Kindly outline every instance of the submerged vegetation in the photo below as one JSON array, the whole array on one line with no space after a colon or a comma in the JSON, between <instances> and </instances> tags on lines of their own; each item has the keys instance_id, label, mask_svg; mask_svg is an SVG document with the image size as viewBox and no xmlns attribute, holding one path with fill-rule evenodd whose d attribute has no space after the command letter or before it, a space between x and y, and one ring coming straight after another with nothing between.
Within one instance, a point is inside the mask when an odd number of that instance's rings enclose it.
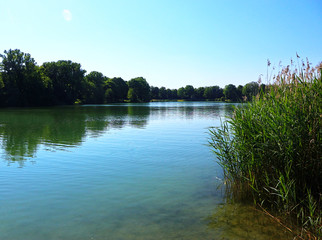
<instances>
[{"instance_id":1,"label":"submerged vegetation","mask_svg":"<svg viewBox=\"0 0 322 240\"><path fill-rule=\"evenodd\" d=\"M322 86L322 63L316 67L312 67L310 63L303 63L296 70L293 64L282 69L277 76L273 78L274 82L266 87L266 91L261 90L257 97L251 102L235 109L234 115L222 124L221 128L214 128L210 130L211 136L210 143L218 157L219 162L224 169L226 180L234 197L252 199L255 204L277 216L288 224L294 224L302 228L301 237L316 238L322 237L322 218L321 214L322 192Z\"/></svg>"}]
</instances>

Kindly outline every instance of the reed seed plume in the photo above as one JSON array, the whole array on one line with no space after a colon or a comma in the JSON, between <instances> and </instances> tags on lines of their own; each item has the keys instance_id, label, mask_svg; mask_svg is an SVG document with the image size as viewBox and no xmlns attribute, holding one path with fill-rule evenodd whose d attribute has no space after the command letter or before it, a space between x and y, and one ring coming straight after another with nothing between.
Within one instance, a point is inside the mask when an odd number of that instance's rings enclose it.
<instances>
[{"instance_id":1,"label":"reed seed plume","mask_svg":"<svg viewBox=\"0 0 322 240\"><path fill-rule=\"evenodd\" d=\"M210 144L217 155L218 160L224 170L227 180L231 182L228 186L240 186L232 189L237 190L248 186L247 196L251 195L254 202L264 208L284 217L286 222L300 225L306 234L304 238L309 236L322 237L322 217L321 213L322 195L322 76L322 61L315 68L306 58L306 62L302 61L302 65L294 69L292 63L283 68L273 77L273 81L266 86L265 91L260 91L257 97L250 103L236 108L233 117L224 122L221 128L214 128L210 130L211 137Z\"/></svg>"}]
</instances>

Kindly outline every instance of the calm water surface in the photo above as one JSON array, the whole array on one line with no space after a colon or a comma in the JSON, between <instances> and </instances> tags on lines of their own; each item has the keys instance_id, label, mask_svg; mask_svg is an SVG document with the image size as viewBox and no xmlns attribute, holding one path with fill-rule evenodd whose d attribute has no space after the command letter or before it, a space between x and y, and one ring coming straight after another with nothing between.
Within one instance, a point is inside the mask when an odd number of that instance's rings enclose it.
<instances>
[{"instance_id":1,"label":"calm water surface","mask_svg":"<svg viewBox=\"0 0 322 240\"><path fill-rule=\"evenodd\" d=\"M0 109L0 240L37 240L134 239L292 239L283 230L266 217L249 207L225 203L221 169L207 144L207 127L220 125L220 119L232 113L232 104L204 102L180 102L170 103L96 105L29 109Z\"/></svg>"}]
</instances>

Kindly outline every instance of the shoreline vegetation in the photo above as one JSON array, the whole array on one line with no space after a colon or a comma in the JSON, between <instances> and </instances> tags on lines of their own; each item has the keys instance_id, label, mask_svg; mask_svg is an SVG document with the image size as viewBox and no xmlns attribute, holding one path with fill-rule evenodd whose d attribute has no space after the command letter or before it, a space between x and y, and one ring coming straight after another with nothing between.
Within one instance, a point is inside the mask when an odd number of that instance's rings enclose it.
<instances>
[{"instance_id":1,"label":"shoreline vegetation","mask_svg":"<svg viewBox=\"0 0 322 240\"><path fill-rule=\"evenodd\" d=\"M233 201L242 202L253 201L263 212L273 217L289 230L294 232L299 239L317 239L322 237L322 218L321 214L322 192L322 97L322 63L314 68L308 63L298 64L298 70L292 64L281 70L271 83L251 82L243 86L227 85L223 89L217 86L195 88L190 85L176 89L150 86L144 77L138 77L126 81L119 77L109 78L96 71L86 74L79 63L63 60L52 62L46 62L39 66L30 54L11 49L0 55L0 107L30 107L64 105L164 101L207 101L248 102L236 108L233 116L223 123L220 128L211 128L209 142L218 157L219 164L223 167L227 186L227 198Z\"/></svg>"},{"instance_id":2,"label":"shoreline vegetation","mask_svg":"<svg viewBox=\"0 0 322 240\"><path fill-rule=\"evenodd\" d=\"M307 59L307 63L298 64L297 70L293 63L280 71L277 76L273 78L273 83L268 85L265 91L261 91L251 102L235 108L234 114L218 128L211 128L209 142L218 158L218 162L224 168L225 180L228 187L227 198L236 202L251 201L268 215L272 217L287 229L295 234L295 239L322 239L322 217L321 213L322 193L322 88L322 63L316 67L312 67Z\"/></svg>"},{"instance_id":3,"label":"shoreline vegetation","mask_svg":"<svg viewBox=\"0 0 322 240\"><path fill-rule=\"evenodd\" d=\"M187 85L178 89L170 89L163 87L158 87L150 86L144 77L131 78L128 82L119 77L109 78L94 70L87 75L85 70L81 68L81 64L73 62L69 60L61 60L54 62L46 62L39 66L29 53L24 53L18 49L12 50L11 49L0 54L1 61L0 64L0 107L28 107L83 104L99 104L112 103L135 102L164 101L207 101L205 100L236 102L248 101L258 94L259 89L266 89L264 84L259 85L257 82L251 82L243 86L242 85L236 86L232 84L226 85L223 89L218 86L212 86L195 88L191 85Z\"/></svg>"}]
</instances>

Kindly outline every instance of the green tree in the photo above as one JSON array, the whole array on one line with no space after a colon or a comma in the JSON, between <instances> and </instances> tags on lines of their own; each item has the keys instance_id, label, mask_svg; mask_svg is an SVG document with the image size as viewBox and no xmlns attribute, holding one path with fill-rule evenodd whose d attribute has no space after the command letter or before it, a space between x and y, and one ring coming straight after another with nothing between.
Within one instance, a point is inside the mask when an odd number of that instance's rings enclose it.
<instances>
[{"instance_id":1,"label":"green tree","mask_svg":"<svg viewBox=\"0 0 322 240\"><path fill-rule=\"evenodd\" d=\"M135 89L130 87L128 93L127 97L130 102L136 102L140 101L138 99L138 97L135 90L133 90Z\"/></svg>"},{"instance_id":2,"label":"green tree","mask_svg":"<svg viewBox=\"0 0 322 240\"><path fill-rule=\"evenodd\" d=\"M151 94L151 98L154 99L159 99L159 89L160 88L156 87L151 86L150 90Z\"/></svg>"},{"instance_id":3,"label":"green tree","mask_svg":"<svg viewBox=\"0 0 322 240\"><path fill-rule=\"evenodd\" d=\"M246 95L247 101L252 101L253 98L258 94L259 90L259 84L256 82L252 82L248 83L243 87L242 92L245 97Z\"/></svg>"},{"instance_id":4,"label":"green tree","mask_svg":"<svg viewBox=\"0 0 322 240\"><path fill-rule=\"evenodd\" d=\"M4 105L5 101L4 90L4 84L2 78L2 74L0 71L0 107Z\"/></svg>"},{"instance_id":5,"label":"green tree","mask_svg":"<svg viewBox=\"0 0 322 240\"><path fill-rule=\"evenodd\" d=\"M173 99L172 90L170 89L166 89L167 100L168 99Z\"/></svg>"},{"instance_id":6,"label":"green tree","mask_svg":"<svg viewBox=\"0 0 322 240\"><path fill-rule=\"evenodd\" d=\"M232 84L228 84L230 85L226 85L223 91L223 93L226 99L229 100L234 101L238 101L238 94L236 86Z\"/></svg>"},{"instance_id":7,"label":"green tree","mask_svg":"<svg viewBox=\"0 0 322 240\"><path fill-rule=\"evenodd\" d=\"M115 102L116 97L114 91L113 93L113 89L111 88L107 88L105 92L105 93L104 97L106 102L110 103L111 102Z\"/></svg>"},{"instance_id":8,"label":"green tree","mask_svg":"<svg viewBox=\"0 0 322 240\"><path fill-rule=\"evenodd\" d=\"M0 88L1 90L4 86L4 84L2 78L2 74L0 71Z\"/></svg>"},{"instance_id":9,"label":"green tree","mask_svg":"<svg viewBox=\"0 0 322 240\"><path fill-rule=\"evenodd\" d=\"M138 78L134 78L129 81L128 82L129 91L128 94L128 99L132 102L148 102L150 99L150 87L147 81L142 77L136 77Z\"/></svg>"},{"instance_id":10,"label":"green tree","mask_svg":"<svg viewBox=\"0 0 322 240\"><path fill-rule=\"evenodd\" d=\"M183 99L187 98L186 97L185 93L185 89L182 87L177 90L177 94L178 98Z\"/></svg>"},{"instance_id":11,"label":"green tree","mask_svg":"<svg viewBox=\"0 0 322 240\"><path fill-rule=\"evenodd\" d=\"M213 86L211 87L206 87L204 93L204 98L209 99L218 99L222 97L223 95L223 89L222 89L218 86Z\"/></svg>"},{"instance_id":12,"label":"green tree","mask_svg":"<svg viewBox=\"0 0 322 240\"><path fill-rule=\"evenodd\" d=\"M195 90L193 86L191 85L187 85L184 87L182 87L178 89L177 94L179 98L184 99L191 99L195 98Z\"/></svg>"},{"instance_id":13,"label":"green tree","mask_svg":"<svg viewBox=\"0 0 322 240\"><path fill-rule=\"evenodd\" d=\"M198 99L203 99L204 97L205 88L204 87L200 87L196 89L195 90L195 97Z\"/></svg>"},{"instance_id":14,"label":"green tree","mask_svg":"<svg viewBox=\"0 0 322 240\"><path fill-rule=\"evenodd\" d=\"M106 84L106 94L105 94L107 102L122 102L127 98L128 90L128 86L126 82L121 78L111 78L113 79L108 79L105 84Z\"/></svg>"},{"instance_id":15,"label":"green tree","mask_svg":"<svg viewBox=\"0 0 322 240\"><path fill-rule=\"evenodd\" d=\"M178 90L176 89L172 89L171 92L172 99L178 99Z\"/></svg>"},{"instance_id":16,"label":"green tree","mask_svg":"<svg viewBox=\"0 0 322 240\"><path fill-rule=\"evenodd\" d=\"M184 87L185 96L187 99L191 99L195 98L195 90L193 86L191 85L186 85L185 89Z\"/></svg>"},{"instance_id":17,"label":"green tree","mask_svg":"<svg viewBox=\"0 0 322 240\"><path fill-rule=\"evenodd\" d=\"M0 88L2 85L2 105L7 106L27 106L42 105L46 102L43 101L45 95L45 89L48 83L48 79L41 73L40 68L36 64L35 60L27 53L21 52L19 49L11 50L5 51L4 50L4 54L0 54L2 61L0 64L1 79Z\"/></svg>"},{"instance_id":18,"label":"green tree","mask_svg":"<svg viewBox=\"0 0 322 240\"><path fill-rule=\"evenodd\" d=\"M162 100L167 99L167 92L165 87L161 87L159 90L159 99L164 99Z\"/></svg>"},{"instance_id":19,"label":"green tree","mask_svg":"<svg viewBox=\"0 0 322 240\"><path fill-rule=\"evenodd\" d=\"M77 99L81 99L83 96L84 88L86 85L84 76L86 72L85 70L81 69L81 65L79 63L75 63L71 61L60 60L56 62L47 62L43 64L43 68L45 73L50 79L52 83L52 95L54 99L54 104L73 104Z\"/></svg>"},{"instance_id":20,"label":"green tree","mask_svg":"<svg viewBox=\"0 0 322 240\"><path fill-rule=\"evenodd\" d=\"M240 84L237 88L237 96L238 100L241 100L239 101L243 100L243 92L242 94L243 86L241 85Z\"/></svg>"},{"instance_id":21,"label":"green tree","mask_svg":"<svg viewBox=\"0 0 322 240\"><path fill-rule=\"evenodd\" d=\"M93 71L86 75L85 80L86 88L84 89L85 95L85 102L88 103L104 103L105 93L105 84L106 78L102 73L94 71Z\"/></svg>"}]
</instances>

